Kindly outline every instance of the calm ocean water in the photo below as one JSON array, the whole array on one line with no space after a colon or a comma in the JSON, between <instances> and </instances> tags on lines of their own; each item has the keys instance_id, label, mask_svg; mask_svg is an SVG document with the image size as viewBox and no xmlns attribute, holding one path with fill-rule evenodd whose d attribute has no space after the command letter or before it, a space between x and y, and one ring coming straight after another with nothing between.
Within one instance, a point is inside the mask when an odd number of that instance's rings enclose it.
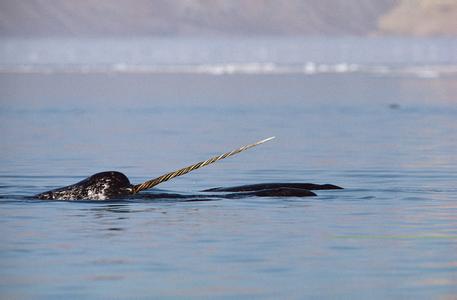
<instances>
[{"instance_id":1,"label":"calm ocean water","mask_svg":"<svg viewBox=\"0 0 457 300\"><path fill-rule=\"evenodd\" d=\"M426 78L404 74L385 75L357 73L231 75L91 72L81 73L2 72L0 76L0 229L0 295L2 299L123 298L240 298L299 299L310 297L363 299L374 298L454 299L457 292L457 76ZM346 189L333 191L317 191L318 198L274 198L214 199L202 202L173 201L85 202L55 202L31 200L23 197L76 182L96 172L107 170L121 171L137 183L273 134L277 139L239 155L163 184L159 188L173 192L192 193L205 188L264 182L305 182L338 184Z\"/></svg>"}]
</instances>

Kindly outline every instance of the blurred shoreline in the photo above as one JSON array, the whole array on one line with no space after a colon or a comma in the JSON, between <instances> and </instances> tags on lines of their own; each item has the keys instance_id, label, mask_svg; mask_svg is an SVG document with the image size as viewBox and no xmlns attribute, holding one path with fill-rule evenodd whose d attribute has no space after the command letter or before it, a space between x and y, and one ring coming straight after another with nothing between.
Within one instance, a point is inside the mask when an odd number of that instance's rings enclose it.
<instances>
[{"instance_id":1,"label":"blurred shoreline","mask_svg":"<svg viewBox=\"0 0 457 300\"><path fill-rule=\"evenodd\" d=\"M169 73L223 75L230 74L302 74L307 75L331 73L335 74L356 73L372 74L382 76L401 75L431 78L443 76L455 76L457 72L457 38L441 38L377 37L366 38L349 36L336 38L320 37L301 37L289 38L285 37L241 38L187 38L183 39L169 38L149 38L145 37L127 38L38 38L31 39L15 38L0 39L0 72L5 73L144 73L148 74Z\"/></svg>"},{"instance_id":2,"label":"blurred shoreline","mask_svg":"<svg viewBox=\"0 0 457 300\"><path fill-rule=\"evenodd\" d=\"M147 65L130 65L124 64L76 66L78 65L25 65L5 66L0 65L0 73L3 74L192 74L199 75L199 74L220 76L225 75L302 75L307 76L323 74L362 74L376 76L401 76L423 78L457 77L457 65L435 65L413 66L395 66L375 65L367 66L341 63L332 65L326 64L317 64L309 62L302 65L279 65L272 63L258 64L260 63L230 64L178 65L161 66Z\"/></svg>"}]
</instances>

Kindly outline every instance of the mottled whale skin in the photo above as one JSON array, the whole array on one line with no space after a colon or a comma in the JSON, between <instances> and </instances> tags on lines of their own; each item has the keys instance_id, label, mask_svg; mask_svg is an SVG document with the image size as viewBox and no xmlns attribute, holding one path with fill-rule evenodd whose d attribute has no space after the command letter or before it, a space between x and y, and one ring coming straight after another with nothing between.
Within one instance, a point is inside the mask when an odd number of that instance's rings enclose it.
<instances>
[{"instance_id":1,"label":"mottled whale skin","mask_svg":"<svg viewBox=\"0 0 457 300\"><path fill-rule=\"evenodd\" d=\"M133 194L133 186L127 177L122 173L114 171L108 171L95 174L77 183L67 186L41 193L34 197L45 200L102 200L132 198L138 196ZM254 196L259 197L300 197L317 196L312 190L320 190L343 189L334 185L326 184L322 185L306 183L266 183L260 184L247 185L223 188L214 188L201 191L204 192L217 192L217 195L206 194L190 195L185 195L166 193L144 194L143 198L153 199L162 198L173 198L180 199L185 198L200 199L214 197L231 199Z\"/></svg>"},{"instance_id":2,"label":"mottled whale skin","mask_svg":"<svg viewBox=\"0 0 457 300\"><path fill-rule=\"evenodd\" d=\"M128 178L122 173L114 171L109 171L105 172L101 172L93 175L75 184L41 193L35 196L36 198L46 200L79 200L83 199L98 200L104 200L116 198L121 198L130 195L132 192L132 186Z\"/></svg>"}]
</instances>

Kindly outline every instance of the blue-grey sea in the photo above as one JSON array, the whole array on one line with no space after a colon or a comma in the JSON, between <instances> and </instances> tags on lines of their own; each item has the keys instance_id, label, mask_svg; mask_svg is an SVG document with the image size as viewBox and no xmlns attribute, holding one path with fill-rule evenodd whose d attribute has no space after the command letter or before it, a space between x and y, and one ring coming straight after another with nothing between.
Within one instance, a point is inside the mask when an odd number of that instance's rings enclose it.
<instances>
[{"instance_id":1,"label":"blue-grey sea","mask_svg":"<svg viewBox=\"0 0 457 300\"><path fill-rule=\"evenodd\" d=\"M407 68L381 63L342 64L325 66L303 60L303 64L217 65L172 65L141 68L140 62L101 68L92 64L36 66L29 62L2 64L0 70L0 299L178 299L297 299L312 298L377 299L455 299L457 292L457 75L413 62ZM158 186L166 192L192 194L206 188L268 182L298 182L329 183L343 186L344 190L316 191L317 197L210 199L206 201L190 201L169 199L116 201L43 201L28 198L46 190L71 184L99 171L114 170L125 173L134 184L270 136L277 136L272 141Z\"/></svg>"}]
</instances>

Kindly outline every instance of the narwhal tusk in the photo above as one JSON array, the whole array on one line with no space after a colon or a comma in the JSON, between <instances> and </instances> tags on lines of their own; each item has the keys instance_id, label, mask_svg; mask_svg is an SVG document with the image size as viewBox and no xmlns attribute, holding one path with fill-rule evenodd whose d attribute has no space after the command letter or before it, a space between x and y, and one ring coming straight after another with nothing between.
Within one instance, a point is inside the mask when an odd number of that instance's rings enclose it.
<instances>
[{"instance_id":1,"label":"narwhal tusk","mask_svg":"<svg viewBox=\"0 0 457 300\"><path fill-rule=\"evenodd\" d=\"M231 151L198 163L189 166L163 175L154 179L145 182L137 185L133 185L132 192L133 194L137 193L143 190L149 189L161 183L169 180L176 177L183 175L192 171L213 163L228 157L239 153L243 151L266 142L271 140L276 137L269 137L269 138L262 140L252 144L246 145L237 149Z\"/></svg>"}]
</instances>

